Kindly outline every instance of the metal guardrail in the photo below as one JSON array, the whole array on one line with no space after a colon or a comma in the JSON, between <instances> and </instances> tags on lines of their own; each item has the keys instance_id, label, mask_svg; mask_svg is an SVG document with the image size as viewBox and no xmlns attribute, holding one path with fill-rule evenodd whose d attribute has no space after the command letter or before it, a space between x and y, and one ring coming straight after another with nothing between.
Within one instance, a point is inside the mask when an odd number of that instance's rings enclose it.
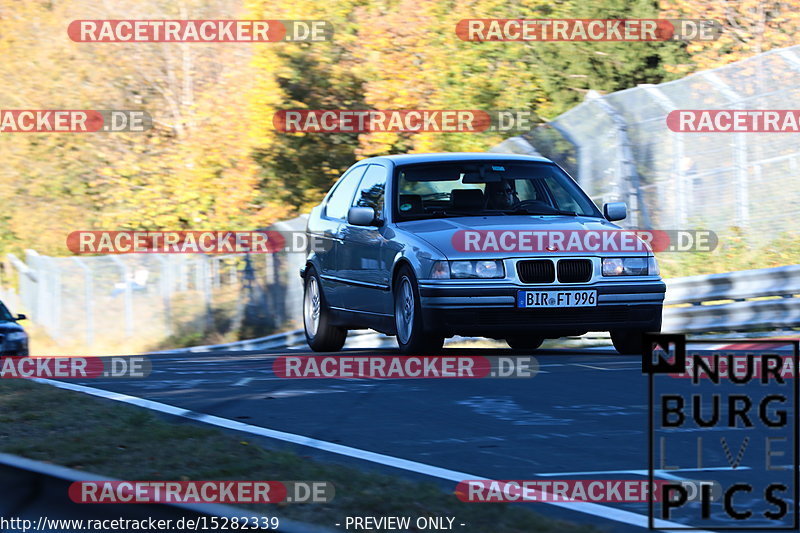
<instances>
[{"instance_id":1,"label":"metal guardrail","mask_svg":"<svg viewBox=\"0 0 800 533\"><path fill-rule=\"evenodd\" d=\"M800 264L781 267L741 271L701 276L696 276L670 279L666 281L668 285L667 304L695 303L718 300L742 300L761 297L774 296L787 296L800 294Z\"/></svg>"},{"instance_id":2,"label":"metal guardrail","mask_svg":"<svg viewBox=\"0 0 800 533\"><path fill-rule=\"evenodd\" d=\"M78 504L71 501L68 495L68 488L74 481L105 481L114 479L0 452L0 493L3 497L0 501L0 517L30 520L35 527L40 517L46 517L54 522L58 520L79 520L88 516L95 520L124 518L135 520L145 520L150 517L157 521L171 519L173 524L182 517L195 518L201 516L232 517L261 517L260 513L247 509L218 504L112 504L92 505L88 510L86 504ZM276 531L283 533L332 533L331 529L279 517L280 525ZM65 524L58 531L63 533L82 530L76 529ZM4 531L17 531L17 528L8 528ZM174 527L166 531L177 531Z\"/></svg>"},{"instance_id":3,"label":"metal guardrail","mask_svg":"<svg viewBox=\"0 0 800 533\"><path fill-rule=\"evenodd\" d=\"M751 331L756 329L787 328L800 326L800 298L794 297L800 295L800 264L781 267L732 272L702 276L668 279L665 306L685 305L681 307L665 307L663 331L702 332Z\"/></svg>"},{"instance_id":4,"label":"metal guardrail","mask_svg":"<svg viewBox=\"0 0 800 533\"><path fill-rule=\"evenodd\" d=\"M297 329L263 337L213 345L205 345L169 350L163 350L153 353L198 353L228 351L252 351L277 348L283 348L297 345L305 342L304 332L300 329Z\"/></svg>"},{"instance_id":5,"label":"metal guardrail","mask_svg":"<svg viewBox=\"0 0 800 533\"><path fill-rule=\"evenodd\" d=\"M254 351L284 348L296 346L304 346L306 342L303 329L297 329L268 336L222 344L197 346L170 350L164 350L153 353L207 353L231 351ZM348 333L346 347L353 348L377 348L389 346L394 346L393 339L384 335L371 330L353 330Z\"/></svg>"}]
</instances>

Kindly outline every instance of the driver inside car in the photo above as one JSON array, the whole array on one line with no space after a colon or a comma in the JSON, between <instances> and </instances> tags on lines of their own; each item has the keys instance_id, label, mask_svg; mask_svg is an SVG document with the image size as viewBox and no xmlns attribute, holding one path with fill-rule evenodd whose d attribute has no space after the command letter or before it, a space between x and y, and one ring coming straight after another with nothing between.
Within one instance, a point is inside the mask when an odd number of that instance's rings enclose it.
<instances>
[{"instance_id":1,"label":"driver inside car","mask_svg":"<svg viewBox=\"0 0 800 533\"><path fill-rule=\"evenodd\" d=\"M486 184L486 191L488 199L487 209L505 210L510 209L519 202L517 194L511 181L507 180L503 180L499 182L491 182Z\"/></svg>"}]
</instances>

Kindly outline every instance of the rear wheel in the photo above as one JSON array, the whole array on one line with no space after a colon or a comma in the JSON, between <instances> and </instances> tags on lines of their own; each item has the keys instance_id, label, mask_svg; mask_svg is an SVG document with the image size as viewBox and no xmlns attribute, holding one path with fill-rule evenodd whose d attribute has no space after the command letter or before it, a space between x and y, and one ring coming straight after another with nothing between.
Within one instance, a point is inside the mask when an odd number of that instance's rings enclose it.
<instances>
[{"instance_id":1,"label":"rear wheel","mask_svg":"<svg viewBox=\"0 0 800 533\"><path fill-rule=\"evenodd\" d=\"M308 344L314 352L337 352L343 347L347 334L347 329L330 325L329 311L322 292L319 278L313 267L309 267L306 273L303 306L304 331Z\"/></svg>"},{"instance_id":2,"label":"rear wheel","mask_svg":"<svg viewBox=\"0 0 800 533\"><path fill-rule=\"evenodd\" d=\"M530 336L526 337L510 337L505 339L508 345L514 350L525 350L532 351L538 349L544 341L543 337Z\"/></svg>"},{"instance_id":3,"label":"rear wheel","mask_svg":"<svg viewBox=\"0 0 800 533\"><path fill-rule=\"evenodd\" d=\"M641 355L643 350L643 338L645 331L635 330L618 330L616 331L611 331L610 334L613 345L619 354L624 355Z\"/></svg>"},{"instance_id":4,"label":"rear wheel","mask_svg":"<svg viewBox=\"0 0 800 533\"><path fill-rule=\"evenodd\" d=\"M405 354L412 354L423 355L440 351L443 345L444 336L425 333L422 321L422 310L416 278L410 267L404 265L399 270L393 286L394 312L397 342L401 352Z\"/></svg>"}]
</instances>

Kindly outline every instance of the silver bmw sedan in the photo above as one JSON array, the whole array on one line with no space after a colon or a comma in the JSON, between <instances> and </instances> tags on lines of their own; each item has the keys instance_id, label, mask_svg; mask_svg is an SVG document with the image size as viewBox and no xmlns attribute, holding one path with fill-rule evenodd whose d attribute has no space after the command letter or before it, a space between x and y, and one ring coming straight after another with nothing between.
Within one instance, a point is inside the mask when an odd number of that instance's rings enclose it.
<instances>
[{"instance_id":1,"label":"silver bmw sedan","mask_svg":"<svg viewBox=\"0 0 800 533\"><path fill-rule=\"evenodd\" d=\"M640 353L643 333L660 331L665 287L647 239L612 223L627 217L625 203L607 203L601 211L566 172L550 160L530 156L484 153L442 153L386 156L361 160L348 169L310 214L306 231L311 247L301 273L304 283L303 315L306 338L313 351L333 352L342 349L348 330L370 328L396 337L401 352L409 354L434 353L442 348L444 339L456 335L503 339L514 350L536 350L545 339L579 335L592 331L608 331L619 353Z\"/></svg>"}]
</instances>

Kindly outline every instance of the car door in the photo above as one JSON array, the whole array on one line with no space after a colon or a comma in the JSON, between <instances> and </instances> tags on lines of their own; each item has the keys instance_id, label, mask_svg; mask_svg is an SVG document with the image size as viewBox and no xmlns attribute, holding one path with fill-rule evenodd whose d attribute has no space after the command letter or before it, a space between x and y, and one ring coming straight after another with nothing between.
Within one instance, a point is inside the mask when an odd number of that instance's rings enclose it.
<instances>
[{"instance_id":1,"label":"car door","mask_svg":"<svg viewBox=\"0 0 800 533\"><path fill-rule=\"evenodd\" d=\"M337 263L340 268L339 277L348 281L341 291L346 309L372 314L389 314L389 277L390 265L386 264L382 249L387 245L382 222L386 220L385 205L386 187L389 171L386 166L374 163L369 165L361 180L351 204L354 207L370 207L375 210L378 221L372 226L358 226L345 223L342 227Z\"/></svg>"},{"instance_id":2,"label":"car door","mask_svg":"<svg viewBox=\"0 0 800 533\"><path fill-rule=\"evenodd\" d=\"M342 291L344 286L338 277L339 268L337 256L341 242L341 232L356 189L368 165L359 165L348 170L337 183L327 198L321 210L321 215L314 228L314 235L322 240L317 256L320 276L324 293L329 306L338 308L343 305Z\"/></svg>"}]
</instances>

